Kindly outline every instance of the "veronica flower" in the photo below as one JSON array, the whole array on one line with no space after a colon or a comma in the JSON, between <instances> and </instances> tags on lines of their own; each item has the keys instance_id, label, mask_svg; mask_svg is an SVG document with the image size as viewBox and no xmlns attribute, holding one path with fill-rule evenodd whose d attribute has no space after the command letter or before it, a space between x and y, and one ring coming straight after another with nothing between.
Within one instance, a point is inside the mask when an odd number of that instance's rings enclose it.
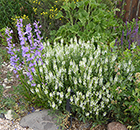
<instances>
[{"instance_id":1,"label":"veronica flower","mask_svg":"<svg viewBox=\"0 0 140 130\"><path fill-rule=\"evenodd\" d=\"M123 45L123 41L124 33L124 29L122 32L121 43L121 47Z\"/></svg>"}]
</instances>

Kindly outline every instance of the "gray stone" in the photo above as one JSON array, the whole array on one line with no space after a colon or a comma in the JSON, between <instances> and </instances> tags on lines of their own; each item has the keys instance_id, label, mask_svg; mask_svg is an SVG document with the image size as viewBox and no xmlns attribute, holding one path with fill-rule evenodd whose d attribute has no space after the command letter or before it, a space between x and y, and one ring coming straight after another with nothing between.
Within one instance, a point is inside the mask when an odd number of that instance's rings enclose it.
<instances>
[{"instance_id":1,"label":"gray stone","mask_svg":"<svg viewBox=\"0 0 140 130\"><path fill-rule=\"evenodd\" d=\"M107 130L127 130L126 126L125 126L122 124L118 122L112 122L107 125Z\"/></svg>"},{"instance_id":2,"label":"gray stone","mask_svg":"<svg viewBox=\"0 0 140 130\"><path fill-rule=\"evenodd\" d=\"M49 111L50 110L41 110L43 111L38 111L36 112L35 110L35 112L28 115L27 115L21 119L20 124L22 127L27 127L28 125L28 127L33 129L36 130L58 130L58 127L60 127L55 124L57 122L53 119L57 117L56 116L48 115Z\"/></svg>"}]
</instances>

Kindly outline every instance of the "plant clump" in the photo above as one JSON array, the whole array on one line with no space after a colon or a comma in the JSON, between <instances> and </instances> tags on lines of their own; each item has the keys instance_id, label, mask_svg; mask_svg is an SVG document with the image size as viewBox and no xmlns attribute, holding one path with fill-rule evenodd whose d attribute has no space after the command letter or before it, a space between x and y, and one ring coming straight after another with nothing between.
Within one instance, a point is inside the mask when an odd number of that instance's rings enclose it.
<instances>
[{"instance_id":1,"label":"plant clump","mask_svg":"<svg viewBox=\"0 0 140 130\"><path fill-rule=\"evenodd\" d=\"M75 38L70 40L70 44L66 43L64 45L64 41L62 38L60 43L58 42L54 42L53 47L49 42L45 43L41 42L39 27L38 23L34 23L36 36L31 33L32 29L30 23L26 27L26 32L23 31L22 18L17 24L21 47L20 50L16 50L13 45L10 44L11 38L9 34L11 31L7 29L7 33L10 37L7 39L9 47L8 48L11 55L11 64L15 69L15 73L20 77L26 92L25 96L30 100L30 96L34 97L34 101L39 103L42 106L46 108L51 108L55 110L66 111L66 102L69 98L72 106L72 112L76 112L76 116L81 120L92 120L96 122L105 122L109 117L108 115L112 110L115 117L122 121L126 114L136 120L139 118L139 114L138 107L131 101L139 98L138 96L139 90L135 89L134 76L135 68L131 60L127 61L126 59L119 61L118 59L119 55L115 52L112 52L107 45L102 44L94 45L94 38L89 41L85 42L80 39ZM16 54L20 51L22 52L22 59ZM73 92L73 95L70 95L71 91ZM132 120L127 117L126 120ZM132 110L130 106L132 106Z\"/></svg>"}]
</instances>

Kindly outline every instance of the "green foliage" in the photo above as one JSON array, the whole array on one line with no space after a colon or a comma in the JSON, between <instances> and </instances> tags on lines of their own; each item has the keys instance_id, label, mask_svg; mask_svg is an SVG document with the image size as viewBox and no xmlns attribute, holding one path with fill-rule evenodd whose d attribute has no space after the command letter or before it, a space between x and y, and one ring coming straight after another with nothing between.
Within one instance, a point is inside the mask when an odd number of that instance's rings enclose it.
<instances>
[{"instance_id":1,"label":"green foliage","mask_svg":"<svg viewBox=\"0 0 140 130\"><path fill-rule=\"evenodd\" d=\"M5 33L6 28L2 28L1 30L0 28L0 43L5 46L7 45L7 43Z\"/></svg>"},{"instance_id":2,"label":"green foliage","mask_svg":"<svg viewBox=\"0 0 140 130\"><path fill-rule=\"evenodd\" d=\"M58 12L60 11L62 3L64 2L60 0L61 1L51 0L30 0L31 5L32 3L32 9L34 10L35 16L34 14L35 19L39 21L42 26L41 31L44 39L46 38L50 38L50 31L53 30L58 30L59 27L64 24L64 21L60 19L56 20L55 17L55 16L59 14Z\"/></svg>"},{"instance_id":3,"label":"green foliage","mask_svg":"<svg viewBox=\"0 0 140 130\"><path fill-rule=\"evenodd\" d=\"M10 56L7 52L7 51L4 47L0 47L0 57L2 61L9 61Z\"/></svg>"},{"instance_id":4,"label":"green foliage","mask_svg":"<svg viewBox=\"0 0 140 130\"><path fill-rule=\"evenodd\" d=\"M62 43L56 43L56 41L52 47L49 43L50 42L44 43L44 50L42 51L42 55L45 54L45 57L42 57L44 64L38 63L35 66L35 70L32 74L33 76L33 81L28 81L22 78L21 76L21 80L26 88L26 94L27 98L33 96L35 101L37 104L46 108L51 108L55 110L65 111L66 107L66 100L70 98L72 107L72 112L76 111L76 115L78 119L84 121L88 120L92 120L98 123L105 123L108 118L109 118L108 114L111 110L115 116L119 120L123 120L127 111L132 103L127 100L130 96L132 97L131 102L138 98L139 91L135 90L134 75L135 69L131 59L127 60L123 60L119 61L118 53L114 52L115 53L111 52L107 45L98 44L96 47L93 43L94 39L91 41L85 42L81 40L77 41L76 37L73 42L72 38L69 46L66 42L66 45L63 44L63 39L60 39ZM134 105L136 110L129 114L133 119L133 120L137 121L139 113ZM69 95L71 90L73 90L73 97ZM35 82L36 86L32 86ZM136 96L132 96L132 90L134 95ZM22 73L19 74L22 75ZM47 85L44 84L47 83ZM125 106L122 105L125 104Z\"/></svg>"},{"instance_id":5,"label":"green foliage","mask_svg":"<svg viewBox=\"0 0 140 130\"><path fill-rule=\"evenodd\" d=\"M132 125L132 126L138 124L140 117L139 109L140 105L139 103L140 85L140 51L139 46L137 46L133 43L130 48L130 50L126 49L126 50L122 52L122 50L116 50L118 54L118 62L128 66L132 63L133 63L135 69L134 71L135 77L134 74L131 78L133 77L133 79L129 85L127 86L124 85L121 90L119 84L116 90L115 88L114 91L116 94L116 98L117 100L112 101L112 105L113 104L111 109L114 109L114 114L118 120L120 120L125 123L125 122ZM120 72L120 66L117 65L116 68L117 73L120 74L123 72ZM129 75L127 78L124 74L123 77L124 78L128 79L130 78L129 76L131 75L129 71L131 70L127 68L127 70L129 74ZM124 60L130 64L123 63ZM124 97L121 96L124 95ZM130 61L131 59L131 63Z\"/></svg>"},{"instance_id":6,"label":"green foliage","mask_svg":"<svg viewBox=\"0 0 140 130\"><path fill-rule=\"evenodd\" d=\"M1 0L0 3L0 17L1 15L0 24L0 28L2 28L6 26L12 27L11 26L11 20L12 16L14 16L16 14L21 14L20 6L21 7L22 6L19 2L19 0Z\"/></svg>"},{"instance_id":7,"label":"green foliage","mask_svg":"<svg viewBox=\"0 0 140 130\"><path fill-rule=\"evenodd\" d=\"M54 29L51 33L52 36L60 37L68 41L76 36L81 39L87 41L93 37L94 36L96 37L99 33L101 36L101 42L105 42L108 41L110 42L114 40L114 38L113 37L117 34L113 31L113 27L118 26L117 20L114 17L114 12L113 10L109 11L107 8L106 4L102 3L99 3L94 0L84 0L84 1L73 3L75 2L64 2L63 6L62 7L62 11L58 13L60 14L54 18L58 19L63 16L63 18L67 20L67 22L66 24L61 26L58 31L54 31Z\"/></svg>"},{"instance_id":8,"label":"green foliage","mask_svg":"<svg viewBox=\"0 0 140 130\"><path fill-rule=\"evenodd\" d=\"M12 22L15 22L14 17L15 19L19 17L15 17L18 16L27 15L32 23L33 19L34 21L33 16L33 11L30 4L28 0L1 0L0 3L0 29L2 29L6 27L7 27L11 28L14 32L13 36L11 37L13 37L13 41L17 43L18 43L18 38L17 33L15 29L14 23Z\"/></svg>"}]
</instances>

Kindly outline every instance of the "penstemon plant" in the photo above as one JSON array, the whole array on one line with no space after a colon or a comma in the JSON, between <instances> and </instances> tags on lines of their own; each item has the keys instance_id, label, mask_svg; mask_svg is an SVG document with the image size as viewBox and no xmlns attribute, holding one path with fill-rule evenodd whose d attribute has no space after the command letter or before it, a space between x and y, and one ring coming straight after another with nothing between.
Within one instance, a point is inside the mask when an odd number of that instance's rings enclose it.
<instances>
[{"instance_id":1,"label":"penstemon plant","mask_svg":"<svg viewBox=\"0 0 140 130\"><path fill-rule=\"evenodd\" d=\"M37 23L34 23L35 29L36 37L32 35L31 30L32 30L30 24L26 25L25 33L22 27L22 20L19 20L17 25L18 29L20 42L21 46L22 58L20 63L19 61L20 57L18 57L17 53L19 50L14 49L14 44L12 45L10 44L11 38L9 34L10 29L6 31L9 36L7 40L9 46L8 48L11 55L11 63L14 67L16 72L20 77L26 92L25 96L29 99L30 98L34 99L40 106L47 108L51 108L55 110L66 111L66 103L67 99L70 99L72 107L72 112L76 112L76 116L81 120L91 120L99 123L107 121L109 111L113 111L117 118L122 121L123 113L117 113L116 115L116 110L119 111L121 108L123 112L131 106L127 103L132 91L135 96L132 97L132 99L138 99L137 92L134 85L134 74L135 68L130 58L130 61L123 60L119 62L117 53L110 50L108 46L103 44L99 44L96 46L93 44L94 38L91 39L91 41L84 42L83 40L75 38L70 40L71 44L65 43L63 39L60 39L61 42L54 42L53 47L49 41L42 43L41 40L39 28ZM135 111L134 113L139 115L139 111ZM71 91L73 91L73 95L69 95ZM132 116L136 119L132 112L130 116ZM125 105L123 107L122 103L123 101Z\"/></svg>"},{"instance_id":2,"label":"penstemon plant","mask_svg":"<svg viewBox=\"0 0 140 130\"><path fill-rule=\"evenodd\" d=\"M10 36L7 38L8 48L7 46L8 52L11 56L10 61L11 65L15 68L14 73L17 73L17 76L20 76L21 79L25 79L20 81L26 85L25 90L28 91L30 86L27 85L25 81L26 80L26 76L24 75L27 75L31 82L31 80L33 80L32 72L35 71L34 65L40 61L41 61L41 52L43 48L41 41L42 37L40 37L40 33L42 33L37 29L39 29L38 24L36 21L34 24L36 36L36 39L35 36L31 34L32 29L30 24L29 23L26 27L26 31L24 34L23 29L22 19L18 20L17 21L17 28L19 36L20 44L21 45L20 48L16 49L15 48L16 45L11 43L12 38L10 34L14 32L8 28L6 30L6 35ZM25 95L29 98L27 99L30 99L30 96L28 95L29 96ZM27 38L24 36L27 35ZM24 64L24 68L23 66Z\"/></svg>"}]
</instances>

